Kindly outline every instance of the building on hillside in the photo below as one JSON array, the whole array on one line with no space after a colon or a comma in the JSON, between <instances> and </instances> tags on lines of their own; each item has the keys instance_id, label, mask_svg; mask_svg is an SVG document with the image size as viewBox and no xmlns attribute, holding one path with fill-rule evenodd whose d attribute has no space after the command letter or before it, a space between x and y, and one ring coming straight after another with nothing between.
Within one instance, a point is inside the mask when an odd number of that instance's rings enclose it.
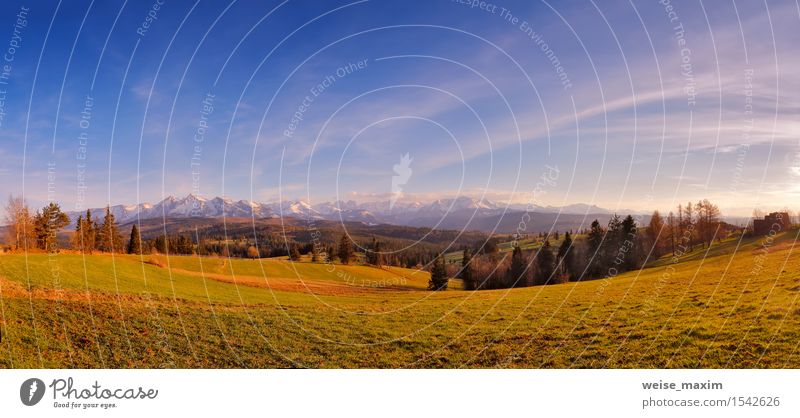
<instances>
[{"instance_id":1,"label":"building on hillside","mask_svg":"<svg viewBox=\"0 0 800 418\"><path fill-rule=\"evenodd\" d=\"M769 235L773 230L772 234L790 229L790 215L786 212L772 212L764 217L764 219L753 219L753 231L755 235Z\"/></svg>"}]
</instances>

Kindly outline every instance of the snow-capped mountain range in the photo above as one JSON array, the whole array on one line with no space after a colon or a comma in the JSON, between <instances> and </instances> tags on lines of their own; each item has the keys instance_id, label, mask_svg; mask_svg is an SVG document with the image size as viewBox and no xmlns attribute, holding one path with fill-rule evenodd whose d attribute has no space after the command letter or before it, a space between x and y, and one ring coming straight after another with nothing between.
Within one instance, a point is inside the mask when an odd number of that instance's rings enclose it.
<instances>
[{"instance_id":1,"label":"snow-capped mountain range","mask_svg":"<svg viewBox=\"0 0 800 418\"><path fill-rule=\"evenodd\" d=\"M110 210L118 223L123 224L139 220L159 218L186 218L197 217L204 218L239 217L271 218L288 217L312 220L353 221L371 224L384 223L411 226L435 226L446 218L470 219L524 211L569 214L610 214L611 211L593 205L575 204L562 207L545 206L507 205L486 200L467 197L460 197L452 199L440 199L429 203L413 202L396 202L391 208L389 200L357 203L351 200L311 204L302 200L262 203L246 200L234 200L220 197L206 198L191 194L183 198L168 197L157 204L142 203L133 205L111 205ZM98 219L104 216L105 208L90 209L93 218ZM67 213L73 222L81 215L85 215L85 211Z\"/></svg>"}]
</instances>

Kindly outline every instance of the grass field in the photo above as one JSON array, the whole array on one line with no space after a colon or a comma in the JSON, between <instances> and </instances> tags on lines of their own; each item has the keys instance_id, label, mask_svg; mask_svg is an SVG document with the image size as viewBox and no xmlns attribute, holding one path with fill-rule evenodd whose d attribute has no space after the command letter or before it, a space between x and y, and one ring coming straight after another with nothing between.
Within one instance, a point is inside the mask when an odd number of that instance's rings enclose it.
<instances>
[{"instance_id":1,"label":"grass field","mask_svg":"<svg viewBox=\"0 0 800 418\"><path fill-rule=\"evenodd\" d=\"M275 259L249 260L194 257L18 254L0 255L0 367L77 367L81 368L176 367L738 367L800 367L800 258L794 246L797 231L790 231L769 242L754 238L729 240L682 256L677 261L664 257L643 270L609 279L511 290L465 292L454 279L448 292L426 292L428 273L405 269L316 264Z\"/></svg>"}]
</instances>

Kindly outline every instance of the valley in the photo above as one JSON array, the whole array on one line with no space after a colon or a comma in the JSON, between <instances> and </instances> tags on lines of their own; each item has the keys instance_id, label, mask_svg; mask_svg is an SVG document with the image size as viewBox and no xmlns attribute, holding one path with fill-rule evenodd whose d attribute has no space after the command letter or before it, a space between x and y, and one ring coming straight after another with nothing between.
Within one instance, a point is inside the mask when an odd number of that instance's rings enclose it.
<instances>
[{"instance_id":1,"label":"valley","mask_svg":"<svg viewBox=\"0 0 800 418\"><path fill-rule=\"evenodd\" d=\"M794 246L797 229L778 234L766 248L762 238L734 238L674 260L667 256L643 268L611 278L514 289L463 291L457 278L445 292L427 292L428 272L405 268L313 263L306 258L294 263L282 257L250 260L194 256L85 254L8 254L0 256L0 293L2 304L2 340L0 344L0 366L23 368L56 367L79 368L240 367L642 367L779 368L800 366L800 305L800 259Z\"/></svg>"}]
</instances>

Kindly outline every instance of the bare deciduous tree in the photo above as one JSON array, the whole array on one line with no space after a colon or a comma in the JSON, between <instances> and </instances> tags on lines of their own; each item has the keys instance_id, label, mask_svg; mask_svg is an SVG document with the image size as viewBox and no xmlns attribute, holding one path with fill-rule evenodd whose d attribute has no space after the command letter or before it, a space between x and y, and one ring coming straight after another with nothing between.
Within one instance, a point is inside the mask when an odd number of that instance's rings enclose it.
<instances>
[{"instance_id":1,"label":"bare deciduous tree","mask_svg":"<svg viewBox=\"0 0 800 418\"><path fill-rule=\"evenodd\" d=\"M34 230L31 213L26 203L22 197L15 197L10 195L6 207L6 218L8 238L9 244L13 245L17 250L30 248L34 243Z\"/></svg>"}]
</instances>

